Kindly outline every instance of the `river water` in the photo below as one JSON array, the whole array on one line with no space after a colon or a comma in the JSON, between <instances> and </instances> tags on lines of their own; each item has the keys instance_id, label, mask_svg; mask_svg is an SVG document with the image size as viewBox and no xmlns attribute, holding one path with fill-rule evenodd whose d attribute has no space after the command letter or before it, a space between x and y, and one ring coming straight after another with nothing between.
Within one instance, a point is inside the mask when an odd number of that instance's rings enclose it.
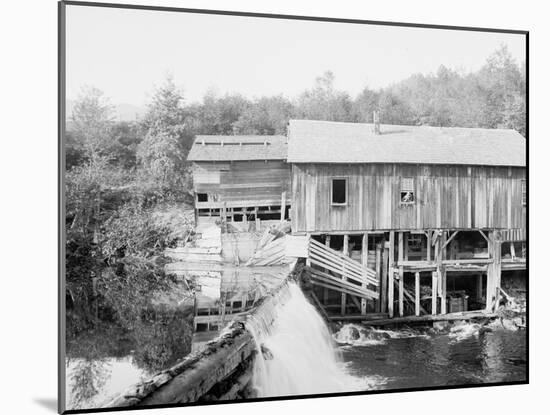
<instances>
[{"instance_id":1,"label":"river water","mask_svg":"<svg viewBox=\"0 0 550 415\"><path fill-rule=\"evenodd\" d=\"M254 367L253 386L260 397L371 390L396 389L503 382L526 381L526 334L508 321L497 321L484 325L460 322L437 330L430 327L394 330L379 330L355 324L348 324L331 333L320 316L296 284L290 283L272 311L274 324L268 328L253 319L247 323L261 351ZM216 285L205 282L200 297L205 307L215 306L222 301L235 312L234 316L229 314L220 322L210 323L207 331L188 333L193 328L187 313L177 308L154 319L143 320L133 331L105 329L83 334L71 341L66 362L68 409L97 408L129 386L173 365L191 351L200 349L204 343L217 335L219 329L250 307L281 280L276 274L266 279L256 273L240 274L231 271ZM209 316L194 316L202 321L211 321Z\"/></svg>"},{"instance_id":2,"label":"river water","mask_svg":"<svg viewBox=\"0 0 550 415\"><path fill-rule=\"evenodd\" d=\"M361 332L360 338L351 339L348 334L350 326L345 327L335 334L335 338L341 342L340 347L349 372L355 376L371 380L372 389L396 389L503 382L526 381L526 335L524 330L519 330L508 324L504 329L500 322L496 321L485 327L469 323L459 323L438 333L428 328L412 330L390 331L370 329L358 326L351 326Z\"/></svg>"}]
</instances>

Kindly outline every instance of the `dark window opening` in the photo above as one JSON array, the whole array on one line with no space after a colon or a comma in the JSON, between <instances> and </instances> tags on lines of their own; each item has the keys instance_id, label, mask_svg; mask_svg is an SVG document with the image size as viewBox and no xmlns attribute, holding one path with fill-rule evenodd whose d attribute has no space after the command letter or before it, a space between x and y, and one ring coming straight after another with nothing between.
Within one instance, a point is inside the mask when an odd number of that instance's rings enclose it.
<instances>
[{"instance_id":1,"label":"dark window opening","mask_svg":"<svg viewBox=\"0 0 550 415\"><path fill-rule=\"evenodd\" d=\"M196 326L196 332L204 332L208 330L208 324L204 323L198 323Z\"/></svg>"},{"instance_id":2,"label":"dark window opening","mask_svg":"<svg viewBox=\"0 0 550 415\"><path fill-rule=\"evenodd\" d=\"M347 179L343 178L336 179L332 179L332 205L345 205L347 202Z\"/></svg>"},{"instance_id":3,"label":"dark window opening","mask_svg":"<svg viewBox=\"0 0 550 415\"><path fill-rule=\"evenodd\" d=\"M208 200L208 194L204 193L197 193L197 201L200 202L207 202Z\"/></svg>"}]
</instances>

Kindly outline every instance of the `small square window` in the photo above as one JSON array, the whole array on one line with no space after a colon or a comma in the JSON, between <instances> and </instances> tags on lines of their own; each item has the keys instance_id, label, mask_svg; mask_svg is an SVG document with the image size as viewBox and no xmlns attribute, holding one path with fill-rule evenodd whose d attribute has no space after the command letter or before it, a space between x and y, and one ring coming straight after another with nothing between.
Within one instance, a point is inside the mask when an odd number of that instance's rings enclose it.
<instances>
[{"instance_id":1,"label":"small square window","mask_svg":"<svg viewBox=\"0 0 550 415\"><path fill-rule=\"evenodd\" d=\"M525 206L526 206L527 202L527 190L526 181L525 179L521 181L522 185L522 205Z\"/></svg>"},{"instance_id":2,"label":"small square window","mask_svg":"<svg viewBox=\"0 0 550 415\"><path fill-rule=\"evenodd\" d=\"M401 178L400 201L401 204L411 204L415 203L414 182L413 177L404 177Z\"/></svg>"},{"instance_id":3,"label":"small square window","mask_svg":"<svg viewBox=\"0 0 550 415\"><path fill-rule=\"evenodd\" d=\"M347 205L347 178L332 178L331 195L331 205Z\"/></svg>"},{"instance_id":4,"label":"small square window","mask_svg":"<svg viewBox=\"0 0 550 415\"><path fill-rule=\"evenodd\" d=\"M208 194L206 193L197 193L197 201L200 202L207 202L208 200Z\"/></svg>"}]
</instances>

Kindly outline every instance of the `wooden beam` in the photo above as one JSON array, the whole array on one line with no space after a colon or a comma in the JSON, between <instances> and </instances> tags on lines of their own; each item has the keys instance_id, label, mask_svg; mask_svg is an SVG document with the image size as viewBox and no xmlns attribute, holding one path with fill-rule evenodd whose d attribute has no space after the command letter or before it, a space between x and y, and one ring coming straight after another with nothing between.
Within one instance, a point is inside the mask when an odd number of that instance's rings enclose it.
<instances>
[{"instance_id":1,"label":"wooden beam","mask_svg":"<svg viewBox=\"0 0 550 415\"><path fill-rule=\"evenodd\" d=\"M393 319L394 313L394 269L395 237L395 232L390 230L389 235L389 249L388 270L389 268L388 277L389 280L388 285L388 309L389 317Z\"/></svg>"},{"instance_id":2,"label":"wooden beam","mask_svg":"<svg viewBox=\"0 0 550 415\"><path fill-rule=\"evenodd\" d=\"M427 261L430 262L431 260L431 239L432 241L431 231L428 231L427 234Z\"/></svg>"},{"instance_id":3,"label":"wooden beam","mask_svg":"<svg viewBox=\"0 0 550 415\"><path fill-rule=\"evenodd\" d=\"M476 288L476 298L478 301L483 299L483 274L481 273L477 275Z\"/></svg>"},{"instance_id":4,"label":"wooden beam","mask_svg":"<svg viewBox=\"0 0 550 415\"><path fill-rule=\"evenodd\" d=\"M442 244L441 250L444 250L446 247L452 240L457 234L459 231L457 230L448 238L446 240L443 245Z\"/></svg>"},{"instance_id":5,"label":"wooden beam","mask_svg":"<svg viewBox=\"0 0 550 415\"><path fill-rule=\"evenodd\" d=\"M420 273L416 271L415 276L415 315L418 316L420 315Z\"/></svg>"},{"instance_id":6,"label":"wooden beam","mask_svg":"<svg viewBox=\"0 0 550 415\"><path fill-rule=\"evenodd\" d=\"M445 314L447 313L446 306L446 297L447 275L445 266L443 266L440 272L441 272L441 285L442 283L441 292L441 314Z\"/></svg>"},{"instance_id":7,"label":"wooden beam","mask_svg":"<svg viewBox=\"0 0 550 415\"><path fill-rule=\"evenodd\" d=\"M381 282L380 299L380 311L384 313L388 308L388 270L389 272L388 266L388 262L389 256L388 252L389 248L387 247L388 243L384 241L382 244L382 249L381 253L382 255L381 266L382 278Z\"/></svg>"},{"instance_id":8,"label":"wooden beam","mask_svg":"<svg viewBox=\"0 0 550 415\"><path fill-rule=\"evenodd\" d=\"M398 298L398 304L399 316L403 318L404 312L404 301L403 294L404 283L403 281L404 277L403 266L399 266L399 275ZM403 232L398 232L398 261L404 261L404 245L405 241Z\"/></svg>"},{"instance_id":9,"label":"wooden beam","mask_svg":"<svg viewBox=\"0 0 550 415\"><path fill-rule=\"evenodd\" d=\"M380 287L379 291L381 295L382 293L383 287L383 283L382 279L381 270L382 248L381 244L377 244L376 246L375 257L375 270L376 276L379 282L379 287ZM382 312L382 304L381 297L376 303L376 309L378 312Z\"/></svg>"},{"instance_id":10,"label":"wooden beam","mask_svg":"<svg viewBox=\"0 0 550 415\"><path fill-rule=\"evenodd\" d=\"M368 251L369 233L367 232L363 234L362 241L362 246L361 259L362 265L366 267L368 263Z\"/></svg>"},{"instance_id":11,"label":"wooden beam","mask_svg":"<svg viewBox=\"0 0 550 415\"><path fill-rule=\"evenodd\" d=\"M437 272L433 271L435 272L432 272L432 311L431 309L432 315L436 315L437 313Z\"/></svg>"},{"instance_id":12,"label":"wooden beam","mask_svg":"<svg viewBox=\"0 0 550 415\"><path fill-rule=\"evenodd\" d=\"M350 255L349 254L349 234L345 234L343 240L343 254L346 256ZM341 315L345 315L346 309L347 298L347 294L343 292L341 294ZM343 280L346 281L347 279L345 273L343 275Z\"/></svg>"},{"instance_id":13,"label":"wooden beam","mask_svg":"<svg viewBox=\"0 0 550 415\"><path fill-rule=\"evenodd\" d=\"M281 211L280 220L282 223L285 219L286 207L286 191L283 191L281 195Z\"/></svg>"},{"instance_id":14,"label":"wooden beam","mask_svg":"<svg viewBox=\"0 0 550 415\"><path fill-rule=\"evenodd\" d=\"M368 260L368 246L369 236L368 232L367 232L363 234L362 238L361 261L363 266L367 268ZM361 314L366 314L366 310L367 306L366 299L362 298L364 299L361 299ZM366 289L366 282L363 282L362 286ZM378 280L378 275L377 278Z\"/></svg>"},{"instance_id":15,"label":"wooden beam","mask_svg":"<svg viewBox=\"0 0 550 415\"><path fill-rule=\"evenodd\" d=\"M487 242L489 246L490 244L491 243L489 239L482 230L478 230L478 231L483 237Z\"/></svg>"}]
</instances>

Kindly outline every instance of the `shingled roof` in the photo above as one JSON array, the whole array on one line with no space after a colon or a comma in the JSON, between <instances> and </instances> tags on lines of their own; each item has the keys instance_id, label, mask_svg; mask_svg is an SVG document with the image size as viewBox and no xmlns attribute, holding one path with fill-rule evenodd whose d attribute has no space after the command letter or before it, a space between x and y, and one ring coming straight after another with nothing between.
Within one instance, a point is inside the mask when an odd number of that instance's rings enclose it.
<instances>
[{"instance_id":1,"label":"shingled roof","mask_svg":"<svg viewBox=\"0 0 550 415\"><path fill-rule=\"evenodd\" d=\"M524 167L526 163L526 139L514 130L501 129L457 128L418 126L380 125L381 134L375 134L372 124L349 123L305 120L290 120L288 131L288 162L302 163L396 163L518 166Z\"/></svg>"},{"instance_id":2,"label":"shingled roof","mask_svg":"<svg viewBox=\"0 0 550 415\"><path fill-rule=\"evenodd\" d=\"M287 145L285 136L229 136L207 135L199 135L196 138L187 158L190 161L233 161L256 160L285 160L287 156Z\"/></svg>"}]
</instances>

